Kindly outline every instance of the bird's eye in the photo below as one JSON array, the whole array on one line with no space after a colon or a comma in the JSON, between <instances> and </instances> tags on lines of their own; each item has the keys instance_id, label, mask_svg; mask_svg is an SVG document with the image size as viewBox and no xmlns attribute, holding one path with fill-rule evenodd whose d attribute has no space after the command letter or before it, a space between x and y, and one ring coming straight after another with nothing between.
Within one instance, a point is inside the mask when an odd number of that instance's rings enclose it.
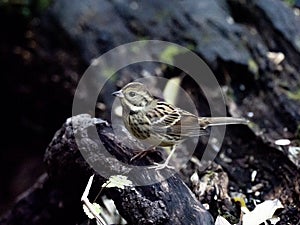
<instances>
[{"instance_id":1,"label":"bird's eye","mask_svg":"<svg viewBox=\"0 0 300 225\"><path fill-rule=\"evenodd\" d=\"M136 95L135 92L129 92L129 96L132 97L134 97Z\"/></svg>"}]
</instances>

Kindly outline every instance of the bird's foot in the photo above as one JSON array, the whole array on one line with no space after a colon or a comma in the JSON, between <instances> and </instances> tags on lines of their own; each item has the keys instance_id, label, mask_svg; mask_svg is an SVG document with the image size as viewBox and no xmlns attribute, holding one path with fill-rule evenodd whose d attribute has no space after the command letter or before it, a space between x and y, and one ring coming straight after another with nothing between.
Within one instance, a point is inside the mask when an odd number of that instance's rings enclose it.
<instances>
[{"instance_id":1,"label":"bird's foot","mask_svg":"<svg viewBox=\"0 0 300 225\"><path fill-rule=\"evenodd\" d=\"M158 151L156 148L152 148L145 150L141 151L137 151L136 155L133 156L130 160L130 162L135 161L133 160L144 158L146 155L147 157L147 154L155 152L159 152Z\"/></svg>"},{"instance_id":2,"label":"bird's foot","mask_svg":"<svg viewBox=\"0 0 300 225\"><path fill-rule=\"evenodd\" d=\"M168 162L167 161L163 163L154 163L154 165L152 166L147 167L150 169L152 169L159 170L167 168L171 169L175 169L175 167L168 165Z\"/></svg>"}]
</instances>

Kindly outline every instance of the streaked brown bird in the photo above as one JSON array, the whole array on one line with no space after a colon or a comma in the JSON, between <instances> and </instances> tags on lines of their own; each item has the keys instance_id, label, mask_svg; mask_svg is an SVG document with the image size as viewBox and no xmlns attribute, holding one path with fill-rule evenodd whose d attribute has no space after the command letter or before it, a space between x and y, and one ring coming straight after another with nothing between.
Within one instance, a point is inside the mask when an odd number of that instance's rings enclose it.
<instances>
[{"instance_id":1,"label":"streaked brown bird","mask_svg":"<svg viewBox=\"0 0 300 225\"><path fill-rule=\"evenodd\" d=\"M165 147L168 146L173 147L165 162L161 164L157 163L152 167L156 169L162 169L166 167L172 167L168 165L171 158L176 149L176 146L189 137L199 136L205 134L205 129L210 126L234 124L248 124L247 120L243 118L223 117L199 117L191 113L166 102L154 98L153 96L142 83L137 82L129 83L120 90L113 93L113 95L119 98L122 106L122 116L125 126L130 133L138 139L146 142L153 146L161 146Z\"/></svg>"}]
</instances>

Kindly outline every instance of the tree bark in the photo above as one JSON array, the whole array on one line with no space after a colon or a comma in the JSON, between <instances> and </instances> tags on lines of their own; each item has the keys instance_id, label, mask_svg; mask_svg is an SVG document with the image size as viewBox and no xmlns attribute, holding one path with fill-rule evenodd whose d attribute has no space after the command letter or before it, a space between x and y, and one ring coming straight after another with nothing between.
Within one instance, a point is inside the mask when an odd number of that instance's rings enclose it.
<instances>
[{"instance_id":1,"label":"tree bark","mask_svg":"<svg viewBox=\"0 0 300 225\"><path fill-rule=\"evenodd\" d=\"M110 162L110 168L116 174L127 174L131 171L126 168L115 167L113 155L117 158L122 157L125 162L129 160L132 156L132 151L122 144L112 132L112 128L105 125L100 125L97 127L100 138L94 137L86 136L92 126L95 126L91 117L87 115L79 115L68 120L56 134L49 146L45 155L45 160L47 167L48 175L45 174L37 184L23 197L9 214L0 221L3 224L55 224L72 224L72 221L77 221L83 213L74 214L74 210L80 208L81 204L80 199L84 189L84 183L93 172L91 168L83 158L78 149L78 143L83 142L79 146L89 153L89 157L93 159L93 163L98 164L103 164L104 159ZM118 210L129 224L198 224L200 225L213 224L213 219L209 212L207 212L195 196L185 184L177 175L173 175L166 180L158 183L146 186L128 187L124 189L116 188L108 189L105 193L113 199ZM95 195L99 191L101 186L107 179L99 175L95 178L96 187L90 195ZM110 158L101 157L101 153L96 153L105 149L100 145L101 141L103 144L113 156ZM135 179L153 179L146 173ZM63 219L59 220L53 219L63 215ZM77 144L74 137L74 133L77 133ZM67 209L66 207L71 205L78 205ZM79 126L72 127L72 122ZM158 170L157 176L162 176ZM51 193L60 193L57 195L51 195Z\"/></svg>"}]
</instances>

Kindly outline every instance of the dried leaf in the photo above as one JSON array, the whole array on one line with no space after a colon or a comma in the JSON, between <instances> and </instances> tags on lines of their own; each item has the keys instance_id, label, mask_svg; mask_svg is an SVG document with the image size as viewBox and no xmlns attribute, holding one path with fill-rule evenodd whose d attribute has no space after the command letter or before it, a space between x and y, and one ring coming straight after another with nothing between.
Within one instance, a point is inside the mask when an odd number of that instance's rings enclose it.
<instances>
[{"instance_id":1,"label":"dried leaf","mask_svg":"<svg viewBox=\"0 0 300 225\"><path fill-rule=\"evenodd\" d=\"M215 225L231 225L224 217L220 216L219 216L216 218Z\"/></svg>"},{"instance_id":2,"label":"dried leaf","mask_svg":"<svg viewBox=\"0 0 300 225\"><path fill-rule=\"evenodd\" d=\"M95 213L100 214L102 210L101 209L100 205L96 203L94 203L89 206L92 207L92 209ZM89 217L87 218L93 219L95 218L93 214L91 212L86 205L83 205L83 207L84 213Z\"/></svg>"},{"instance_id":3,"label":"dried leaf","mask_svg":"<svg viewBox=\"0 0 300 225\"><path fill-rule=\"evenodd\" d=\"M118 175L113 175L115 176L111 176L107 182L102 185L102 187L110 188L112 187L116 187L122 189L124 189L125 186L132 186L132 181L128 180L126 176Z\"/></svg>"},{"instance_id":4,"label":"dried leaf","mask_svg":"<svg viewBox=\"0 0 300 225\"><path fill-rule=\"evenodd\" d=\"M267 220L272 218L276 210L280 208L283 208L283 205L281 203L278 199L274 199L276 200L266 200L266 201L262 203L257 205L254 210L248 213L243 216L243 225L258 225L266 221Z\"/></svg>"}]
</instances>

